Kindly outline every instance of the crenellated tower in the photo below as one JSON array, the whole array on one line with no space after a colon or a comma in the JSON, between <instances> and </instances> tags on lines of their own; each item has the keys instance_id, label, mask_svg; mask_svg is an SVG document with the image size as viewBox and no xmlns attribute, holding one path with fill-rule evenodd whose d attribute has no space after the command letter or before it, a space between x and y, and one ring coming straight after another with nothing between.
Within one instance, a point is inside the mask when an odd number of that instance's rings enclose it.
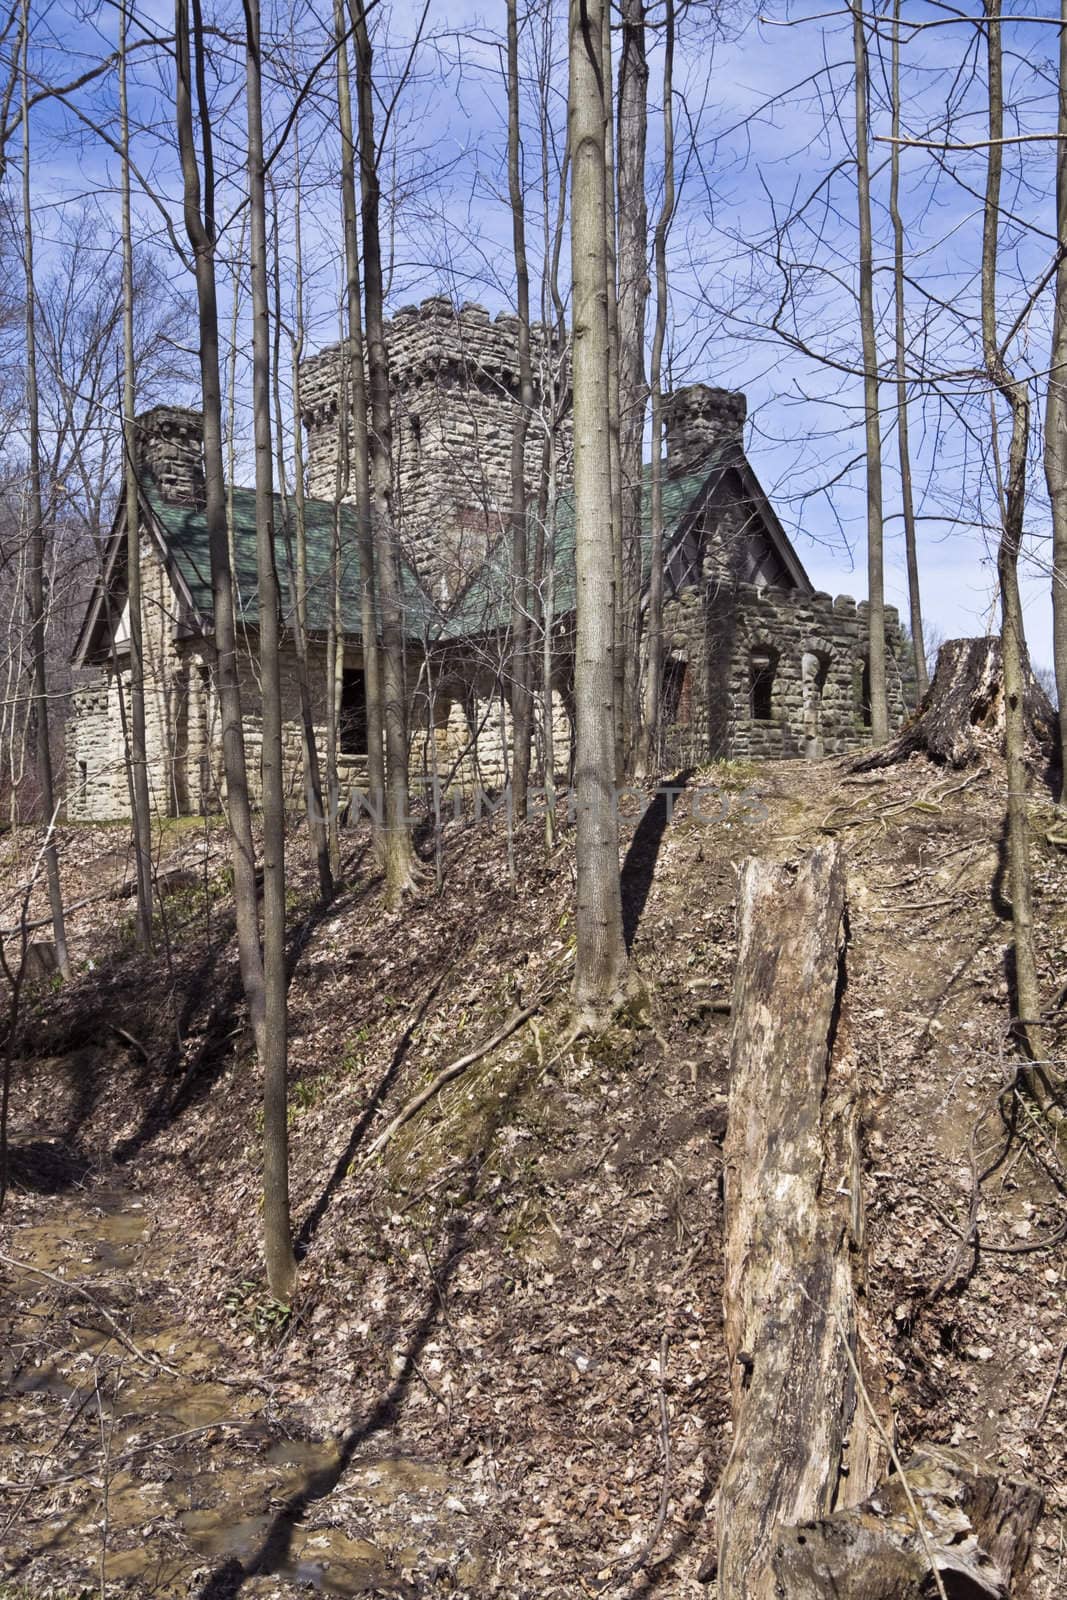
<instances>
[{"instance_id":1,"label":"crenellated tower","mask_svg":"<svg viewBox=\"0 0 1067 1600\"><path fill-rule=\"evenodd\" d=\"M494 320L483 306L468 302L458 307L448 298L436 296L398 311L386 325L392 399L394 508L404 553L439 598L447 600L461 588L505 530L510 500L510 459L519 388L517 318L502 312ZM338 489L339 414L343 375L343 346L333 345L305 362L300 372L311 493L332 500ZM552 347L540 323L530 329L536 409ZM535 414L527 439L526 468L528 494L536 496L544 433Z\"/></svg>"}]
</instances>

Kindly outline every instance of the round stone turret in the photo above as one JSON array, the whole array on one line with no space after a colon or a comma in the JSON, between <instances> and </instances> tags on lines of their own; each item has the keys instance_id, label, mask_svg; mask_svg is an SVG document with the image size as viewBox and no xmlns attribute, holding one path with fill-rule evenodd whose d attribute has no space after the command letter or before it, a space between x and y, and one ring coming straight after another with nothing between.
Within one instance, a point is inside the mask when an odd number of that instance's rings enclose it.
<instances>
[{"instance_id":1,"label":"round stone turret","mask_svg":"<svg viewBox=\"0 0 1067 1600\"><path fill-rule=\"evenodd\" d=\"M139 465L151 473L163 499L169 503L203 507L205 500L205 488L203 454L203 414L191 408L167 405L159 405L135 418L136 447Z\"/></svg>"},{"instance_id":2,"label":"round stone turret","mask_svg":"<svg viewBox=\"0 0 1067 1600\"><path fill-rule=\"evenodd\" d=\"M740 454L743 448L743 427L747 410L746 396L742 393L702 384L694 384L675 391L667 397L665 404L668 475L679 476L697 471L725 447Z\"/></svg>"}]
</instances>

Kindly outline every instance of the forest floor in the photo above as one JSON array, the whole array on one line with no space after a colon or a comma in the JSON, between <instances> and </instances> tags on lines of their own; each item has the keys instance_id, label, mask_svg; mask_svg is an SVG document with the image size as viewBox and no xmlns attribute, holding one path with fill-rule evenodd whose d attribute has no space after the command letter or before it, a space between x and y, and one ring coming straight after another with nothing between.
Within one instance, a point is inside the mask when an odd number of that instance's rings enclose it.
<instances>
[{"instance_id":1,"label":"forest floor","mask_svg":"<svg viewBox=\"0 0 1067 1600\"><path fill-rule=\"evenodd\" d=\"M220 823L166 828L157 846L169 876L164 939L154 960L133 949L130 901L96 898L70 914L75 981L33 990L11 1092L12 1187L0 1224L0 1600L124 1596L442 1595L536 1600L714 1595L715 1486L731 1441L721 1313L721 1168L738 866L753 852L788 860L833 833L848 853L850 938L839 1040L855 1053L862 1079L866 1245L862 1306L863 1359L902 1449L928 1438L974 1450L1041 1486L1047 1502L1026 1581L1033 1600L1067 1595L1067 1173L1025 1100L1000 1094L1010 1077L1002 771L995 756L979 773L949 774L920 759L876 775L842 762L709 767L624 828L626 922L648 1001L598 1042L566 1044L573 947L573 847L569 833L551 854L534 826L515 839L513 882L503 819L449 827L441 886L388 913L361 831L348 832L345 892L321 913L302 864L292 883L291 1087L292 1205L302 1270L291 1308L271 1301L260 1269L257 1081L242 1017ZM1061 1061L1067 1044L1067 866L1047 800L1034 798L1035 891L1043 979ZM130 876L123 829L63 829L61 847L70 901L103 895ZM537 998L539 1013L439 1093L373 1158L370 1144L428 1079ZM11 923L40 841L26 831L0 839L0 900ZM962 1250L978 1171L978 1247Z\"/></svg>"}]
</instances>

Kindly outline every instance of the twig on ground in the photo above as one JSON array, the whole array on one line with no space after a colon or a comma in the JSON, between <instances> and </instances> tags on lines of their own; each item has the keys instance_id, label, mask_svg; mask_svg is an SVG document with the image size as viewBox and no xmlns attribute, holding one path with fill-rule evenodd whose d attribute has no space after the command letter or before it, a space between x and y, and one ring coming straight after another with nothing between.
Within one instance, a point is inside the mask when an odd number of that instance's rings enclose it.
<instances>
[{"instance_id":1,"label":"twig on ground","mask_svg":"<svg viewBox=\"0 0 1067 1600\"><path fill-rule=\"evenodd\" d=\"M1042 1429L1048 1414L1057 1385L1067 1357L1067 1340L1061 1347L1055 1369L1040 1411L1031 1431L1037 1434Z\"/></svg>"},{"instance_id":2,"label":"twig on ground","mask_svg":"<svg viewBox=\"0 0 1067 1600\"><path fill-rule=\"evenodd\" d=\"M916 1503L899 1455L871 1400L845 1328L834 1313L847 1359L857 1386L857 1391L873 1425L887 1451L900 1480L917 1531L923 1546L940 1600L948 1600L945 1588L921 1513Z\"/></svg>"},{"instance_id":3,"label":"twig on ground","mask_svg":"<svg viewBox=\"0 0 1067 1600\"><path fill-rule=\"evenodd\" d=\"M157 1357L150 1356L141 1350L100 1302L79 1284L70 1282L55 1274L0 1252L0 1262L19 1272L26 1272L42 1278L59 1288L78 1295L93 1307L94 1311L102 1316L122 1345L139 1360L146 1365L164 1371L172 1377L183 1379L184 1375Z\"/></svg>"},{"instance_id":4,"label":"twig on ground","mask_svg":"<svg viewBox=\"0 0 1067 1600\"><path fill-rule=\"evenodd\" d=\"M97 1407L103 1461L102 1478L102 1510L99 1573L100 1600L107 1600L106 1564L109 1530L109 1509L111 1466L111 1434L106 1425L99 1381L99 1366L94 1370L94 1388Z\"/></svg>"},{"instance_id":5,"label":"twig on ground","mask_svg":"<svg viewBox=\"0 0 1067 1600\"><path fill-rule=\"evenodd\" d=\"M438 1073L423 1090L410 1099L369 1147L361 1164L365 1166L389 1144L401 1127L415 1115L439 1090L493 1050L540 1010L545 1003L548 995L542 995L532 1004L513 1014L503 1026L486 1041L473 1051L455 1061Z\"/></svg>"},{"instance_id":6,"label":"twig on ground","mask_svg":"<svg viewBox=\"0 0 1067 1600\"><path fill-rule=\"evenodd\" d=\"M119 1025L111 1023L112 1030L130 1045L139 1051L146 1063L150 1061L149 1053L146 1047L131 1033Z\"/></svg>"}]
</instances>

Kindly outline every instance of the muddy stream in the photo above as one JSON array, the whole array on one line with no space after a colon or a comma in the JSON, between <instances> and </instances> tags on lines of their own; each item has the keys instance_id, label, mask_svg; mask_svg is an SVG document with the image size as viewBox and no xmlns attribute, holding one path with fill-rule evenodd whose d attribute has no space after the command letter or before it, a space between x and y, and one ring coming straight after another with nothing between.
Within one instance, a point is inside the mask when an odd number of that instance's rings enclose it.
<instances>
[{"instance_id":1,"label":"muddy stream","mask_svg":"<svg viewBox=\"0 0 1067 1600\"><path fill-rule=\"evenodd\" d=\"M46 1218L5 1230L0 1355L0 1570L2 1600L113 1594L223 1600L226 1596L424 1594L415 1578L447 1571L462 1581L475 1558L453 1535L462 1505L444 1466L412 1457L346 1450L344 1440L298 1437L266 1386L227 1380L224 1348L160 1313L153 1290L159 1271L152 1252L153 1216L145 1199L129 1192L94 1189L50 1199Z\"/></svg>"}]
</instances>

